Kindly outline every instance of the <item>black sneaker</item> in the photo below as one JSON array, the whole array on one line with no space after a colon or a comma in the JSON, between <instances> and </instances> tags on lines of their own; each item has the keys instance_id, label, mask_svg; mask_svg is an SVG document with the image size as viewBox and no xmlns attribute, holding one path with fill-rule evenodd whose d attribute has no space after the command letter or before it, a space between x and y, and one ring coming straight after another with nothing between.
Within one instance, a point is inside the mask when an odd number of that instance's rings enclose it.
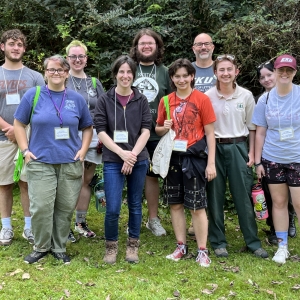
<instances>
[{"instance_id":1,"label":"black sneaker","mask_svg":"<svg viewBox=\"0 0 300 300\"><path fill-rule=\"evenodd\" d=\"M25 257L24 260L25 263L32 264L38 262L48 254L48 251L44 252L33 251L33 252Z\"/></svg>"},{"instance_id":2,"label":"black sneaker","mask_svg":"<svg viewBox=\"0 0 300 300\"><path fill-rule=\"evenodd\" d=\"M54 257L55 258L58 260L62 260L64 264L70 264L71 259L70 258L65 252L60 252L62 253L56 252L52 252L52 254Z\"/></svg>"},{"instance_id":3,"label":"black sneaker","mask_svg":"<svg viewBox=\"0 0 300 300\"><path fill-rule=\"evenodd\" d=\"M88 228L88 226L87 222L83 222L81 223L75 223L75 231L87 238L92 238L96 236L96 235L93 231Z\"/></svg>"},{"instance_id":4,"label":"black sneaker","mask_svg":"<svg viewBox=\"0 0 300 300\"><path fill-rule=\"evenodd\" d=\"M71 228L68 236L68 242L75 243L77 241L74 235L74 233L72 229Z\"/></svg>"}]
</instances>

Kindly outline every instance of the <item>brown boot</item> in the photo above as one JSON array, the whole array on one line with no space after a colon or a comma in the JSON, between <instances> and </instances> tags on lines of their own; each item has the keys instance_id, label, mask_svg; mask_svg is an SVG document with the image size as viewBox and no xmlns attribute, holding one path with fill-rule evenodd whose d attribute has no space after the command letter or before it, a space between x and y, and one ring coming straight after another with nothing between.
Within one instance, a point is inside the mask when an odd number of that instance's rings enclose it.
<instances>
[{"instance_id":1,"label":"brown boot","mask_svg":"<svg viewBox=\"0 0 300 300\"><path fill-rule=\"evenodd\" d=\"M140 242L138 239L132 238L128 238L127 241L126 256L125 260L131 263L138 263L139 261L138 254L138 250Z\"/></svg>"},{"instance_id":2,"label":"brown boot","mask_svg":"<svg viewBox=\"0 0 300 300\"><path fill-rule=\"evenodd\" d=\"M105 255L103 259L104 262L108 264L114 264L116 261L118 250L118 241L106 241L106 250Z\"/></svg>"}]
</instances>

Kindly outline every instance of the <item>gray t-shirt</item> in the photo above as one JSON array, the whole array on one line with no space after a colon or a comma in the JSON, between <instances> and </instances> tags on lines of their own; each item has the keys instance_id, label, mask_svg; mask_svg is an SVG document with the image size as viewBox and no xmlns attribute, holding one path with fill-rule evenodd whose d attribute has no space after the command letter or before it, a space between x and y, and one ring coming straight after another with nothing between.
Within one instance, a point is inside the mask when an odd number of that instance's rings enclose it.
<instances>
[{"instance_id":1,"label":"gray t-shirt","mask_svg":"<svg viewBox=\"0 0 300 300\"><path fill-rule=\"evenodd\" d=\"M16 70L7 70L1 66L0 69L0 117L8 123L13 125L14 118L14 114L19 104L8 104L11 102L7 100L6 94L12 95L18 93L21 99L25 92L30 88L39 85L44 87L45 83L42 75L39 73L26 67ZM0 141L6 141L7 139L4 132L0 129Z\"/></svg>"},{"instance_id":2,"label":"gray t-shirt","mask_svg":"<svg viewBox=\"0 0 300 300\"><path fill-rule=\"evenodd\" d=\"M300 163L300 105L298 104L300 100L300 86L293 84L292 91L284 97L278 96L276 88L273 88L269 93L267 104L266 103L268 93L263 94L259 99L253 113L252 122L258 126L267 128L266 133L265 141L263 146L262 157L270 161L284 164L291 163Z\"/></svg>"},{"instance_id":3,"label":"gray t-shirt","mask_svg":"<svg viewBox=\"0 0 300 300\"><path fill-rule=\"evenodd\" d=\"M195 78L195 88L200 91L204 93L212 87L215 86L216 81L216 77L213 70L213 66L206 68L197 67L196 62L194 62L192 63L196 71Z\"/></svg>"}]
</instances>

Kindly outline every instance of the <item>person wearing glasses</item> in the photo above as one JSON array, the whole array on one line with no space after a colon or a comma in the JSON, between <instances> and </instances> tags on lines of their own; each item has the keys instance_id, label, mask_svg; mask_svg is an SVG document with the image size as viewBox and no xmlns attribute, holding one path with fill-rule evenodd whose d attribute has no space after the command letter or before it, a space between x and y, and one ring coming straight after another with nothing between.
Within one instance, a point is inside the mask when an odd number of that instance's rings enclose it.
<instances>
[{"instance_id":1,"label":"person wearing glasses","mask_svg":"<svg viewBox=\"0 0 300 300\"><path fill-rule=\"evenodd\" d=\"M81 188L83 171L82 165L92 137L92 120L85 100L80 94L66 88L66 81L69 76L70 65L67 60L59 55L56 55L45 59L44 63L46 86L42 87L32 117L33 101L37 88L31 88L24 95L15 113L14 123L16 139L25 159L27 174L30 203L30 211L32 218L32 229L34 236L34 251L23 259L30 264L37 262L51 252L54 257L66 264L70 264L70 259L66 252L66 246L72 217ZM25 126L31 123L31 136L28 144L25 131ZM81 140L79 136L79 131L83 131Z\"/></svg>"},{"instance_id":2,"label":"person wearing glasses","mask_svg":"<svg viewBox=\"0 0 300 300\"><path fill-rule=\"evenodd\" d=\"M92 119L93 117L96 104L99 98L104 92L101 82L97 79L87 75L84 70L87 64L87 48L85 44L77 40L73 40L66 48L67 59L70 65L70 75L67 84L67 88L73 90L83 96L88 106ZM91 188L89 185L95 173L96 166L102 162L102 155L97 153L98 137L95 129L93 129L93 137L84 161L84 173L82 186L77 205L76 210L75 231L87 238L94 238L96 235L88 226L86 218L91 196ZM72 242L76 242L76 239L71 228L69 235L68 240Z\"/></svg>"},{"instance_id":3,"label":"person wearing glasses","mask_svg":"<svg viewBox=\"0 0 300 300\"><path fill-rule=\"evenodd\" d=\"M257 76L261 85L264 89L264 93L269 93L276 83L276 79L274 71L274 65L272 61L268 61L261 64L257 67ZM268 186L267 181L266 183L265 177L262 177L262 186L267 204L268 209L269 213L269 217L267 218L266 223L270 228L270 231L268 235L268 239L269 243L277 245L278 241L275 231L272 215L272 200ZM293 238L296 237L296 229L294 217L295 213L290 196L289 194L288 210L289 212L289 224L288 235ZM257 102L261 94L255 98Z\"/></svg>"},{"instance_id":4,"label":"person wearing glasses","mask_svg":"<svg viewBox=\"0 0 300 300\"><path fill-rule=\"evenodd\" d=\"M300 108L297 102L300 96L300 86L293 84L293 79L297 71L297 65L296 60L292 55L285 54L278 56L274 63L276 82L275 88L268 93L261 96L255 108L252 121L257 127L255 141L255 165L258 178L262 178L264 176L269 188L271 194L273 205L272 211L275 230L278 241L278 249L272 260L280 264L284 264L289 256L288 245L288 226L289 228L288 204L289 192L290 192L294 208L298 216L300 216L300 156L299 152L300 130Z\"/></svg>"},{"instance_id":5,"label":"person wearing glasses","mask_svg":"<svg viewBox=\"0 0 300 300\"><path fill-rule=\"evenodd\" d=\"M196 72L195 79L195 88L204 93L209 89L214 86L216 82L216 78L213 69L213 61L212 57L214 49L214 45L211 36L205 33L200 33L202 34L197 35L194 41L192 48L195 55L196 61L192 63L195 68Z\"/></svg>"},{"instance_id":6,"label":"person wearing glasses","mask_svg":"<svg viewBox=\"0 0 300 300\"><path fill-rule=\"evenodd\" d=\"M112 75L116 83L112 88L102 95L96 105L94 116L95 127L97 131L99 139L103 142L103 159L104 187L106 199L105 230L105 245L106 251L103 261L108 264L115 264L118 252L118 226L120 213L122 202L122 195L125 179L127 183L127 200L129 213L128 228L128 235L125 260L131 263L137 263L139 260L138 254L140 231L142 219L142 196L148 164L149 156L145 146L150 136L151 122L151 115L147 99L136 87L132 86L135 78L136 70L136 64L128 55L122 55L116 59L112 67Z\"/></svg>"},{"instance_id":7,"label":"person wearing glasses","mask_svg":"<svg viewBox=\"0 0 300 300\"><path fill-rule=\"evenodd\" d=\"M172 254L166 256L167 259L177 261L184 257L188 252L188 248L186 240L186 221L184 208L188 208L191 214L196 237L198 254L196 260L199 265L203 267L209 267L211 262L206 245L207 239L208 222L205 208L207 207L206 188L207 181L211 181L216 177L215 160L215 148L214 125L216 118L210 101L208 97L198 90L194 89L195 75L195 69L188 59L178 59L169 67L169 75L175 92L168 95L171 120L168 120L163 98L160 102L158 110L158 115L156 129L157 134L161 136L167 133L171 128L175 131L176 135L167 176L164 181L164 202L170 206L171 218L177 242L177 246L175 250Z\"/></svg>"},{"instance_id":8,"label":"person wearing glasses","mask_svg":"<svg viewBox=\"0 0 300 300\"><path fill-rule=\"evenodd\" d=\"M163 96L168 94L172 91L168 74L168 69L164 66L162 62L164 51L164 45L160 35L149 28L143 28L137 32L134 38L130 52L130 56L137 64L135 79L133 85L137 87L139 91L147 97L148 102L152 116L152 125L150 133L150 137L146 145L151 161L155 149L160 139L155 130L159 101ZM150 164L145 183L145 196L147 201L148 211L148 220L145 226L156 236L162 236L166 235L166 231L163 227L158 216L159 195L160 191L158 179L160 175L152 173Z\"/></svg>"},{"instance_id":9,"label":"person wearing glasses","mask_svg":"<svg viewBox=\"0 0 300 300\"><path fill-rule=\"evenodd\" d=\"M216 153L216 165L217 177L212 181L208 183L207 193L208 199L208 208L209 228L208 235L210 243L217 257L227 257L228 255L224 221L224 209L226 185L227 179L229 184L229 188L238 216L240 228L243 234L247 248L257 256L263 258L267 258L269 254L261 247L261 242L257 235L257 227L251 199L251 192L253 181L252 166L254 163L254 152L255 126L251 121L252 116L255 105L255 101L251 92L239 86L236 82L236 78L239 73L236 60L234 55L227 54L218 56L213 65L214 71L217 78L216 85L205 93L211 100L217 119L215 123Z\"/></svg>"}]
</instances>

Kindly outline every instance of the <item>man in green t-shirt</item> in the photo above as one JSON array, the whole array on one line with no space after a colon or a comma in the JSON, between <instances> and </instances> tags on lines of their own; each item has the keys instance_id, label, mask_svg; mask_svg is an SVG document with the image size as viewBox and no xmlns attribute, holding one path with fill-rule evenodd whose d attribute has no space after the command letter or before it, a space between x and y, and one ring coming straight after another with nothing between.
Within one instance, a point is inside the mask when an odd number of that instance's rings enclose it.
<instances>
[{"instance_id":1,"label":"man in green t-shirt","mask_svg":"<svg viewBox=\"0 0 300 300\"><path fill-rule=\"evenodd\" d=\"M151 29L141 29L136 35L133 40L132 47L130 51L130 56L134 59L137 64L137 70L134 85L147 97L152 117L152 127L150 133L150 137L146 145L151 160L157 144L158 144L160 137L156 135L155 130L157 115L157 111L160 99L172 91L169 80L168 69L162 64L162 60L164 51L164 46L160 35L155 32ZM146 225L149 230L151 230L154 235L159 236L166 235L166 231L161 225L158 216L159 188L158 177L160 176L155 174L149 169L147 173L145 185L145 194L147 201L149 215L149 219Z\"/></svg>"}]
</instances>

